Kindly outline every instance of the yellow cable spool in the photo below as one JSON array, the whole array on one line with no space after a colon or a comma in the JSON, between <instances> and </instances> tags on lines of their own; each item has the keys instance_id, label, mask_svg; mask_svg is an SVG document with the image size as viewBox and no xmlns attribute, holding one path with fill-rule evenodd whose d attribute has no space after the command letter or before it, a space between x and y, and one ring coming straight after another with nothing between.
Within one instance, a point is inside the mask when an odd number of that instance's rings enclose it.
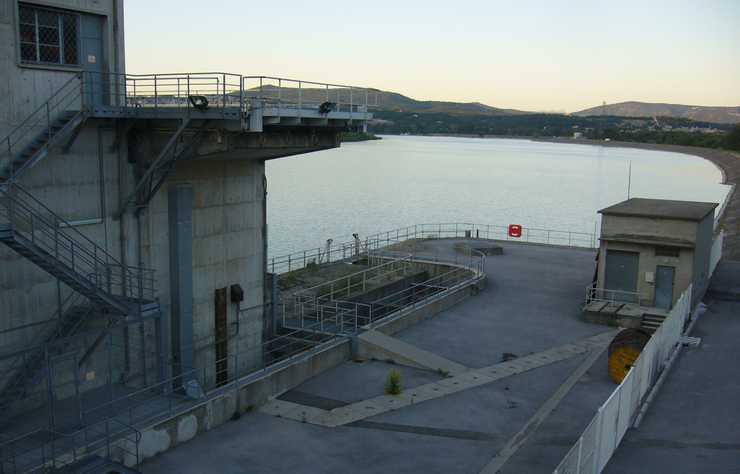
<instances>
[{"instance_id":1,"label":"yellow cable spool","mask_svg":"<svg viewBox=\"0 0 740 474\"><path fill-rule=\"evenodd\" d=\"M624 379L632 366L634 365L642 350L650 338L650 334L638 329L626 329L619 332L609 345L608 356L608 369L611 379L618 384Z\"/></svg>"}]
</instances>

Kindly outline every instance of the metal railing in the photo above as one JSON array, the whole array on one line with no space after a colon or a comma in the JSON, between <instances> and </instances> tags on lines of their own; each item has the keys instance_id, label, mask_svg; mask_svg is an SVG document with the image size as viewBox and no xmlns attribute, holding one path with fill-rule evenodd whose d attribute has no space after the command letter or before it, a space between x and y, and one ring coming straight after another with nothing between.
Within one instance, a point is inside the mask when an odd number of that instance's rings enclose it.
<instances>
[{"instance_id":1,"label":"metal railing","mask_svg":"<svg viewBox=\"0 0 740 474\"><path fill-rule=\"evenodd\" d=\"M468 268L454 268L441 274L417 283L411 283L408 287L377 299L369 303L346 300L301 297L292 307L286 306L282 315L284 327L300 328L327 334L354 334L367 327L372 327L385 318L399 312L415 308L428 303L427 298L444 295L460 287L472 284L482 278L482 274L472 271Z\"/></svg>"},{"instance_id":2,"label":"metal railing","mask_svg":"<svg viewBox=\"0 0 740 474\"><path fill-rule=\"evenodd\" d=\"M595 283L590 285L586 289L586 304L596 301L612 303L625 303L640 304L641 302L640 293L627 291L598 288Z\"/></svg>"},{"instance_id":3,"label":"metal railing","mask_svg":"<svg viewBox=\"0 0 740 474\"><path fill-rule=\"evenodd\" d=\"M38 331L37 339L45 341L44 344L39 345L37 341L30 344L26 341L23 348L13 353L0 357L0 367L8 366L0 369L0 410L6 410L14 400L13 398L8 399L8 395L13 395L13 391L23 393L27 392L31 385L35 385L37 375L43 368L44 360L47 356L48 345L58 339L64 337L68 337L74 334L84 322L85 317L78 317L71 326L65 321L64 316L76 307L84 305L88 314L93 311L93 307L84 296L76 292L70 292L58 308L53 317L38 324L26 325L26 328L41 325L47 326ZM19 330L19 328L13 328L9 331Z\"/></svg>"},{"instance_id":4,"label":"metal railing","mask_svg":"<svg viewBox=\"0 0 740 474\"><path fill-rule=\"evenodd\" d=\"M323 333L344 334L357 332L366 326L375 324L381 319L394 313L425 303L426 299L434 295L444 294L458 287L473 284L484 277L485 255L470 249L466 255L460 256L455 252L453 257L442 257L436 253L396 251L394 247L406 241L376 240L384 245L367 252L367 257L370 268L363 270L295 292L283 307L282 326L303 329L308 326ZM422 271L422 264L431 264L443 271L420 282L410 282L407 287L369 302L352 300L385 281L397 280L416 271Z\"/></svg>"},{"instance_id":5,"label":"metal railing","mask_svg":"<svg viewBox=\"0 0 740 474\"><path fill-rule=\"evenodd\" d=\"M566 455L555 470L555 474L573 474L598 473L602 471L617 448L621 440L634 421L640 407L649 391L666 365L670 355L680 340L687 320L691 312L692 286L690 285L642 350L636 362L621 383L599 409L576 443Z\"/></svg>"},{"instance_id":6,"label":"metal railing","mask_svg":"<svg viewBox=\"0 0 740 474\"><path fill-rule=\"evenodd\" d=\"M348 113L351 120L356 113L359 120L370 108L377 106L380 91L363 87L270 76L252 76L223 72L197 72L150 74L86 73L84 79L88 91L93 87L99 88L102 96L97 104L85 95L88 107L111 106L134 110L144 108L164 111L203 109L205 104L199 105L194 102L196 97L206 97L208 110L245 112L255 107L274 109L274 115L300 116L302 110L319 110L322 105L321 113L338 112Z\"/></svg>"},{"instance_id":7,"label":"metal railing","mask_svg":"<svg viewBox=\"0 0 740 474\"><path fill-rule=\"evenodd\" d=\"M530 243L592 249L598 247L598 237L592 233L530 227L522 227L522 237L513 237L508 233L509 228L505 225L464 223L428 223L412 225L369 235L361 239L331 239L323 246L277 256L269 257L268 266L271 273L284 273L301 269L311 265L351 260L364 255L373 250L406 240L415 239L458 238L471 238Z\"/></svg>"},{"instance_id":8,"label":"metal railing","mask_svg":"<svg viewBox=\"0 0 740 474\"><path fill-rule=\"evenodd\" d=\"M141 300L153 300L155 296L154 270L144 268L127 266L120 263L102 247L85 236L17 184L9 184L0 188L0 221L8 224L14 232L42 250L58 263L64 265L99 290L110 295Z\"/></svg>"},{"instance_id":9,"label":"metal railing","mask_svg":"<svg viewBox=\"0 0 740 474\"><path fill-rule=\"evenodd\" d=\"M197 387L208 393L245 377L267 373L297 357L302 357L314 351L322 349L326 344L336 342L336 338L307 331L296 330L286 331L263 340L260 344L252 344L254 334L241 332L256 320L261 320L271 313L271 304L239 309L238 317L230 324L228 333L219 339L213 334L197 340L184 349L192 352L195 356L194 365L184 365L170 356L163 356L156 361L160 366L155 370L164 374L174 374L102 403L81 409L81 423L94 423L102 418L113 417L133 426L144 426L171 415L201 400L198 396L188 392L187 387L191 381L197 381ZM229 347L224 357L217 356L216 347L222 343ZM276 310L277 314L282 314L282 303Z\"/></svg>"},{"instance_id":10,"label":"metal railing","mask_svg":"<svg viewBox=\"0 0 740 474\"><path fill-rule=\"evenodd\" d=\"M412 255L407 255L400 258L385 259L379 258L374 259L375 264L369 262L370 268L349 274L296 292L295 298L315 298L319 300L333 300L339 297L349 297L352 293L365 290L367 286L375 281L388 279L398 275L406 274L412 266Z\"/></svg>"},{"instance_id":11,"label":"metal railing","mask_svg":"<svg viewBox=\"0 0 740 474\"><path fill-rule=\"evenodd\" d=\"M53 127L56 120L65 112L79 112L82 108L83 82L80 74L75 74L58 89L41 105L33 111L0 142L0 172L8 171L11 177L29 164L27 162L15 163L18 155L29 148L34 138L39 138L39 149L51 147L60 130Z\"/></svg>"},{"instance_id":12,"label":"metal railing","mask_svg":"<svg viewBox=\"0 0 740 474\"><path fill-rule=\"evenodd\" d=\"M137 468L142 463L139 448L141 433L133 427L115 419L107 419L72 432L64 432L42 429L0 443L0 471L4 474L12 474L35 471L39 469L54 470L72 466L76 463L91 456L99 456L109 463L116 462Z\"/></svg>"},{"instance_id":13,"label":"metal railing","mask_svg":"<svg viewBox=\"0 0 740 474\"><path fill-rule=\"evenodd\" d=\"M265 105L277 107L279 116L282 109L294 109L317 108L324 103L331 104L331 110L340 112L359 113L367 112L369 107L378 106L379 90L346 85L316 82L269 76L242 76L242 84L245 95L249 98L259 100Z\"/></svg>"}]
</instances>

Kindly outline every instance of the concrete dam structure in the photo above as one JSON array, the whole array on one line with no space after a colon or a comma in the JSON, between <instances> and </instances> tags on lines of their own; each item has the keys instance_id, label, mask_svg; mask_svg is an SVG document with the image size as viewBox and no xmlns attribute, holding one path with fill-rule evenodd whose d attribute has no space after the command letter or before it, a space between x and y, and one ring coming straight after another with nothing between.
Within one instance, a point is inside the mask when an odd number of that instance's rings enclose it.
<instances>
[{"instance_id":1,"label":"concrete dam structure","mask_svg":"<svg viewBox=\"0 0 740 474\"><path fill-rule=\"evenodd\" d=\"M372 115L368 109L374 91L357 87L218 72L138 75L126 74L122 1L36 2L1 1L0 34L4 50L0 64L0 87L6 100L0 111L0 280L0 436L2 472L19 472L45 465L57 466L60 456L81 451L100 454L95 462L110 463L113 457L95 451L117 439L131 467L139 464L137 427L110 416L131 407L145 392L151 400L147 417L167 412L167 396L201 399L207 391L263 367L280 341L262 344L277 335L273 326L267 262L265 161L339 146L342 132L363 129ZM53 449L54 433L64 434Z\"/></svg>"},{"instance_id":2,"label":"concrete dam structure","mask_svg":"<svg viewBox=\"0 0 740 474\"><path fill-rule=\"evenodd\" d=\"M712 203L692 203L704 210L699 217L675 216L689 203L672 201L674 223L665 210L666 201L620 203L632 207L629 218L606 220L602 234L466 222L418 224L370 235L359 235L284 255L268 255L266 161L339 147L344 132L366 131L379 91L362 87L221 72L130 74L126 69L122 0L0 0L0 239L0 474L42 472L109 473L234 471L287 472L602 472L619 447L620 440L633 434L682 348L700 346L700 337L690 337L707 287L718 317L736 313L738 266L721 263L726 215ZM639 331L640 345L616 362L617 387L606 372L606 351L621 329ZM652 235L635 219L635 206L652 224ZM679 395L698 385L684 379ZM729 346L735 323L718 346ZM713 383L728 387L727 378L714 377ZM734 445L718 443L722 451L732 452ZM676 243L676 228L687 234Z\"/></svg>"}]
</instances>

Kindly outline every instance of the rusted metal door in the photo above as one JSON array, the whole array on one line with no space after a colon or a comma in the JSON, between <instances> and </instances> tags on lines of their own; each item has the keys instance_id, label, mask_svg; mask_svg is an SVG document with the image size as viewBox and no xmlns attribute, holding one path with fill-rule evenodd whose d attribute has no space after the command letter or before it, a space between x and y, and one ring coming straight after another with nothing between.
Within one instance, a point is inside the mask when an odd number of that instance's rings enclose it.
<instances>
[{"instance_id":1,"label":"rusted metal door","mask_svg":"<svg viewBox=\"0 0 740 474\"><path fill-rule=\"evenodd\" d=\"M216 379L216 385L220 386L226 383L228 379L228 335L227 312L227 288L215 289L215 339Z\"/></svg>"}]
</instances>

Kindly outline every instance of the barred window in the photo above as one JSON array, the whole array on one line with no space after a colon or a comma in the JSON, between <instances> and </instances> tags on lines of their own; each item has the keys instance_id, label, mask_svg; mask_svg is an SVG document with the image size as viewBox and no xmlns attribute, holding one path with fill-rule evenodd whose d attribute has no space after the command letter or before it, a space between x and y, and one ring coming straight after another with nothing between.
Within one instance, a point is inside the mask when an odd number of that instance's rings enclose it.
<instances>
[{"instance_id":1,"label":"barred window","mask_svg":"<svg viewBox=\"0 0 740 474\"><path fill-rule=\"evenodd\" d=\"M28 63L70 65L78 65L79 33L79 15L20 4L19 9L19 37L21 62Z\"/></svg>"},{"instance_id":2,"label":"barred window","mask_svg":"<svg viewBox=\"0 0 740 474\"><path fill-rule=\"evenodd\" d=\"M658 256L669 257L673 257L678 258L680 255L680 248L676 247L664 246L655 246L655 255Z\"/></svg>"}]
</instances>

